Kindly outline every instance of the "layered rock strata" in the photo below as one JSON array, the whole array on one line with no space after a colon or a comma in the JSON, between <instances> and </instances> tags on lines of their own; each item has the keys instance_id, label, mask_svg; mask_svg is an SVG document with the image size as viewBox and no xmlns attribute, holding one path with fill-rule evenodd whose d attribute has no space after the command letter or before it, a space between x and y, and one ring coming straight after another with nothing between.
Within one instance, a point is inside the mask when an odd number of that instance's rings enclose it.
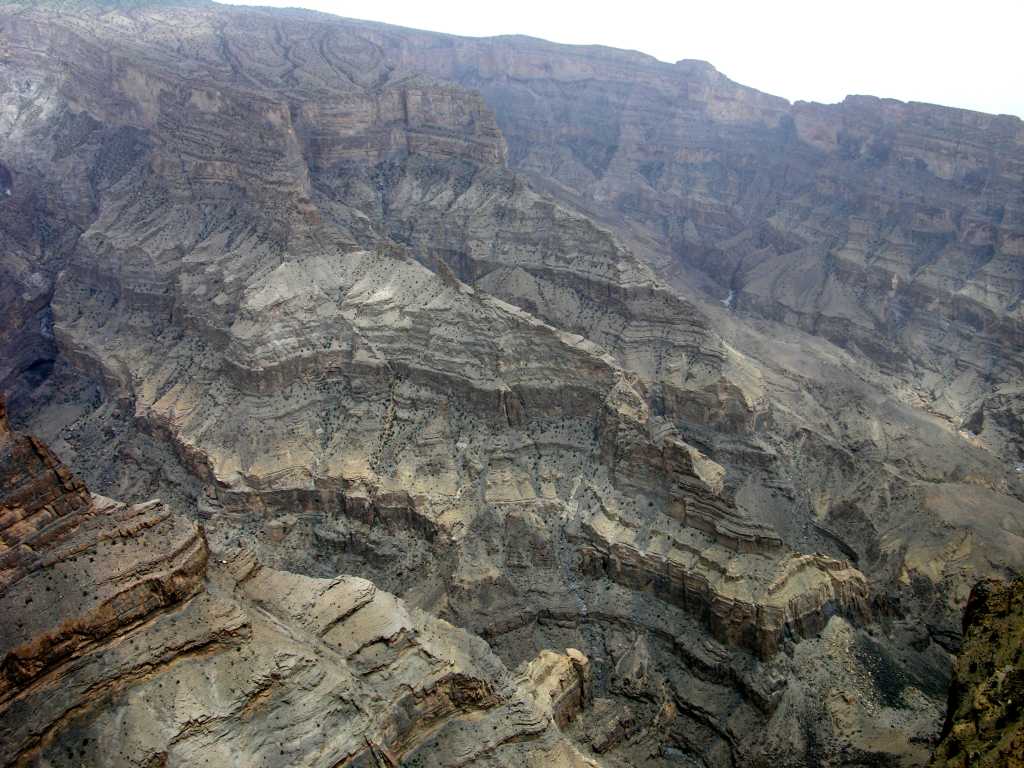
<instances>
[{"instance_id":1,"label":"layered rock strata","mask_svg":"<svg viewBox=\"0 0 1024 768\"><path fill-rule=\"evenodd\" d=\"M914 363L944 378L934 395L937 407L962 419L967 388L976 392L985 375L1004 382L1019 376L1024 218L1018 191L1024 180L1024 125L1019 118L855 95L838 104L790 103L735 83L703 61L660 62L640 54L591 46L560 46L528 38L463 39L364 25L361 33L402 63L479 90L494 109L509 146L510 165L546 181L549 189L594 212L634 242L665 270L695 271L713 279L732 307L740 306L855 348L893 369Z\"/></svg>"},{"instance_id":2,"label":"layered rock strata","mask_svg":"<svg viewBox=\"0 0 1024 768\"><path fill-rule=\"evenodd\" d=\"M103 501L72 484L50 499L18 481L39 504L4 516L11 575L36 563L34 531L84 504L87 519L121 520L149 549L196 535L169 507L201 520L214 561L197 581L137 570L159 594L136 599L232 605L228 645L247 631L289 648L321 630L313 591L337 608L363 581L401 596L420 635L440 616L485 638L532 702L612 764L805 765L837 756L849 764L919 763L941 721L939 710L970 584L1024 567L1024 484L1013 469L1019 418L1012 327L1015 121L863 99L832 107L792 105L736 85L703 64L661 65L636 54L515 39L472 41L309 14L174 3L103 4L1 5L5 57L0 77L0 287L0 382L20 423L31 424L97 489L137 505ZM476 706L496 713L494 676L466 668L471 682L435 689L379 718L356 759L384 765L426 749L423 760L500 761L519 737L483 753L451 740L434 752L425 734ZM270 721L250 725L220 698L199 739L223 716L223 740L257 762L273 758ZM587 674L541 655L545 648L580 648L590 662ZM983 188L971 192L960 171L990 153ZM315 719L307 716L276 749L306 740ZM577 710L587 675L601 711ZM49 454L18 442L46 478ZM117 731L149 741L149 720ZM89 541L102 523L73 523ZM79 640L46 641L58 656ZM556 733L522 743L561 745Z\"/></svg>"},{"instance_id":3,"label":"layered rock strata","mask_svg":"<svg viewBox=\"0 0 1024 768\"><path fill-rule=\"evenodd\" d=\"M757 579L797 584L802 613L864 615L866 584L843 594L790 574L787 550L770 528L747 519L723 492L721 468L681 441L671 422L651 418L649 386L705 387L722 357L696 310L657 285L632 254L587 219L559 208L503 169L504 141L480 96L393 65L371 44L339 27L324 28L324 38L286 16L274 52L255 53L264 28L243 26L228 36L220 10L194 12L185 60L157 31L175 12L154 10L120 16L135 32L122 57L112 62L99 49L120 32L86 9L48 27L33 12L12 16L12 30L25 44L17 63L39 77L54 111L22 119L9 145L38 138L71 117L80 128L73 152L105 174L108 136L131 134L130 151L116 151L118 178L93 184L94 217L55 286L53 333L67 361L98 375L109 397L123 403L143 430L171 444L189 470L205 485L204 503L209 515L250 530L284 514L312 514L324 528L339 514L410 528L471 563L464 539L488 507L513 504L547 509L561 519L577 517L582 498L627 511L643 497L653 521L679 519L691 551L719 565L736 551L758 555ZM463 283L448 269L429 272L432 209L444 205L446 227L464 221L474 254L493 243L489 266L565 277L567 289L587 294L592 309L583 325L563 314L573 303L553 298L534 315ZM706 609L740 600L755 615L764 599L742 582L694 575L708 584ZM380 231L415 210L427 236L398 247ZM430 173L469 163L470 185L450 200L450 183ZM636 362L641 381L618 364L635 356L621 341L631 334L658 358ZM628 330L640 315L662 318L656 334L677 350L663 355L644 330ZM377 210L361 205L366 173L379 181ZM565 591L579 564L551 569ZM828 584L833 565L813 559L808 567ZM751 646L770 654L778 643L754 632ZM816 631L822 620L784 623L797 632ZM540 228L551 236L541 251L530 240ZM482 287L491 268L467 270ZM441 191L420 205L428 181ZM46 152L34 141L28 157Z\"/></svg>"},{"instance_id":4,"label":"layered rock strata","mask_svg":"<svg viewBox=\"0 0 1024 768\"><path fill-rule=\"evenodd\" d=\"M241 759L252 765L396 766L400 764L594 766L558 733L589 704L588 660L577 651L544 654L523 678L513 677L482 641L415 609L360 578L314 579L261 567L249 551L209 564L207 546L200 529L157 502L132 507L94 496L35 439L10 434L1 420L4 549L0 601L6 620L0 634L0 762L6 765L229 765Z\"/></svg>"}]
</instances>

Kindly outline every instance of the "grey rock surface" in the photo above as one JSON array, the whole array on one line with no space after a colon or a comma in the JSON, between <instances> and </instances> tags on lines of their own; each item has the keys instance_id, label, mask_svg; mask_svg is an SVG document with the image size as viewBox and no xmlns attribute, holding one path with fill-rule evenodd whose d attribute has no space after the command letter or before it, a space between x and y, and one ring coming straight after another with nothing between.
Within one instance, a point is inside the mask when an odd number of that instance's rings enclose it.
<instances>
[{"instance_id":1,"label":"grey rock surface","mask_svg":"<svg viewBox=\"0 0 1024 768\"><path fill-rule=\"evenodd\" d=\"M975 580L1019 571L1024 563L1024 477L1019 472L1023 127L1017 119L856 97L834 106L791 104L735 84L704 63L661 64L638 54L512 38L470 40L296 12L171 3L0 5L4 58L0 79L0 211L0 381L16 424L43 437L93 489L125 503L85 501L97 531L118 518L160 519L171 536L199 537L214 563L192 569L176 601L204 637L246 648L246 663L227 700L194 682L189 689L210 722L182 737L167 700L119 666L142 662L128 654L97 667L122 693L83 709L83 738L128 738L169 764L228 760L200 745L216 741L259 760L315 765L419 759L430 765L557 759L568 765L923 765L938 734L962 609ZM393 634L380 649L387 679L364 680L347 649L338 663L319 635L362 589ZM299 693L282 692L273 714L292 724L286 736L243 717L245 681L270 673L276 646L292 648ZM382 710L324 706L331 686L358 677L346 696L388 703ZM398 706L394 686L425 653L424 686ZM17 737L11 759L40 760L46 740ZM55 719L54 741L81 753L78 731ZM437 671L449 657L462 672L457 685ZM344 721L334 741L310 744Z\"/></svg>"}]
</instances>

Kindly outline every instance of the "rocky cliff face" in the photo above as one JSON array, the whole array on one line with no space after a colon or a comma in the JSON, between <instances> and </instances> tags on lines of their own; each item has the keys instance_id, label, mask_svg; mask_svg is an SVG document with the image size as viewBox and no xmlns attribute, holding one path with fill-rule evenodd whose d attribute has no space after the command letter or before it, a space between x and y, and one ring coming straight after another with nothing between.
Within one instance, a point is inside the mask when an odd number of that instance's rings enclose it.
<instances>
[{"instance_id":1,"label":"rocky cliff face","mask_svg":"<svg viewBox=\"0 0 1024 768\"><path fill-rule=\"evenodd\" d=\"M872 380L886 379L898 400L968 431L1007 464L1024 460L1014 429L1021 409L1016 384L1021 375L1024 220L1024 124L1018 118L857 96L835 105L790 103L733 83L705 62L682 61L670 66L641 55L594 47L568 47L522 38L467 40L364 25L361 32L401 62L478 89L493 107L509 148L509 162L561 201L584 210L610 228L678 290L824 338L874 364Z\"/></svg>"},{"instance_id":2,"label":"rocky cliff face","mask_svg":"<svg viewBox=\"0 0 1024 768\"><path fill-rule=\"evenodd\" d=\"M366 34L393 51L401 62L477 88L495 108L514 166L548 180L625 231L650 242L663 270L694 269L710 277L736 304L854 348L889 368L904 369L913 363L947 379L1004 379L1021 375L1019 359L1024 223L1020 190L1024 180L1024 126L1018 118L854 96L837 105L791 104L733 83L705 62L660 63L641 55L596 48L559 46L521 38L473 41L369 28ZM943 408L968 406L943 387L935 396Z\"/></svg>"},{"instance_id":3,"label":"rocky cliff face","mask_svg":"<svg viewBox=\"0 0 1024 768\"><path fill-rule=\"evenodd\" d=\"M10 621L0 631L0 759L6 765L148 765L209 764L382 766L399 764L592 765L558 733L589 704L588 661L577 651L545 653L522 679L511 675L481 640L423 613L356 577L317 579L262 568L247 551L212 562L201 530L159 502L130 506L92 495L35 437L0 434L3 528L0 604Z\"/></svg>"},{"instance_id":4,"label":"rocky cliff face","mask_svg":"<svg viewBox=\"0 0 1024 768\"><path fill-rule=\"evenodd\" d=\"M971 582L1024 566L1024 489L1012 466L1018 410L1009 337L993 322L970 354L1005 384L982 397L977 371L964 378L946 365L962 330L950 283L932 280L938 262L966 281L984 279L939 259L900 272L923 202L906 201L881 238L880 192L907 197L927 171L907 160L921 143L957 158L947 112L859 100L834 108L789 104L736 85L703 64L661 65L634 54L513 39L470 41L301 13L166 3L131 7L73 3L61 7L0 5L7 60L0 71L3 278L2 381L16 419L46 437L93 487L130 504L95 498L35 440L14 437L4 574L38 594L43 545L74 553L105 545L112 524L128 549L74 577L97 587L84 606L41 610L12 641L11 691L33 691L37 674L64 691L43 727L13 709L10 761L58 760L55 743L80 754L79 711L91 741L117 733L159 764L185 764L217 742L259 764L499 764L549 759L646 766L686 759L706 765L922 764L939 726L951 656ZM177 664L163 616L188 610L212 689L189 692L197 714L182 722L163 676L131 701L154 711L146 720L114 694L152 665ZM836 308L804 310L827 294L815 258L851 307L873 307L882 261L913 287L898 300L934 302L892 337ZM961 115L998 173L990 188L1008 211L992 261L1013 260L1014 121ZM79 688L57 673L99 642L145 630L148 656L117 639L118 663L96 662ZM879 246L854 276L854 239L834 235L842 226ZM934 169L934 196L959 183L955 163ZM870 148L878 122L894 133L889 154ZM985 195L962 188L957 199L977 208ZM271 720L253 715L267 695L275 702ZM714 286L734 290L726 308Z\"/></svg>"},{"instance_id":5,"label":"rocky cliff face","mask_svg":"<svg viewBox=\"0 0 1024 768\"><path fill-rule=\"evenodd\" d=\"M1009 582L983 581L973 590L964 617L964 643L956 662L943 737L931 764L937 768L948 766L1004 766L1014 768L1024 764L1024 610L1024 580Z\"/></svg>"}]
</instances>

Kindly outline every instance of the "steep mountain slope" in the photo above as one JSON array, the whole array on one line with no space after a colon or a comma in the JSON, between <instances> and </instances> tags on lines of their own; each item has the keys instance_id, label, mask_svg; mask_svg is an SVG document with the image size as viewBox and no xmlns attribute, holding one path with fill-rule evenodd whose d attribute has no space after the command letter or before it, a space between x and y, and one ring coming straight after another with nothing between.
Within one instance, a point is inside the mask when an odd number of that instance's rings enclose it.
<instances>
[{"instance_id":1,"label":"steep mountain slope","mask_svg":"<svg viewBox=\"0 0 1024 768\"><path fill-rule=\"evenodd\" d=\"M5 765L114 766L201 764L380 766L401 764L594 766L559 734L589 699L588 661L577 651L541 655L519 678L511 675L481 640L418 611L360 578L314 579L260 567L248 551L212 563L201 530L157 501L131 507L91 494L38 439L10 432L0 400L0 602L9 621L0 630L0 759Z\"/></svg>"},{"instance_id":2,"label":"steep mountain slope","mask_svg":"<svg viewBox=\"0 0 1024 768\"><path fill-rule=\"evenodd\" d=\"M1012 470L1024 457L1021 440L1024 259L1024 124L1017 118L855 96L838 105L794 104L736 85L704 62L661 63L639 54L594 47L561 46L525 38L470 40L360 24L362 35L398 62L476 88L493 108L509 147L509 162L563 201L596 216L675 287L699 301L702 292L730 306L828 339L874 365L869 377L898 402L931 414L969 435L1002 461L1002 478L1020 499L1020 483ZM755 352L741 339L727 339L746 353Z\"/></svg>"},{"instance_id":3,"label":"steep mountain slope","mask_svg":"<svg viewBox=\"0 0 1024 768\"><path fill-rule=\"evenodd\" d=\"M3 318L0 379L17 420L47 438L95 488L135 503L155 497L201 521L218 562L203 581L289 624L298 594L323 594L343 573L368 578L408 603L482 636L506 666L528 680L553 669L543 649L578 647L590 658L597 701L573 726L555 712L571 739L612 766L692 761L702 765L922 765L938 729L961 610L974 580L1024 568L1024 491L1013 469L1016 354L999 324L1019 322L1005 306L971 352L1003 386L987 394L974 423L960 424L983 378L951 372L949 353L967 331L941 314L961 300L921 271L918 287L936 307L885 338L868 322L807 324L795 304L822 293L814 264L824 241L836 250L834 200L814 186L831 173L848 185L917 184L899 163L882 171L824 145L795 115L840 109L792 106L732 84L703 65L660 66L639 55L510 39L470 41L301 13L171 3L0 5L5 57L0 72L0 156ZM680 153L636 198L640 148ZM992 261L1013 260L1013 184L992 190L1009 212ZM220 732L254 755L264 734L229 716ZM1013 173L1016 138L986 143L1002 176ZM398 725L372 742L405 754L410 744ZM729 308L708 292L708 275L735 288ZM758 268L773 274L770 302L752 277ZM976 116L997 137L1018 123ZM438 761L465 753L451 741L438 747ZM737 301L785 324L734 311ZM875 295L862 291L849 306L874 307ZM710 267L732 261L729 281ZM989 193L962 191L975 207ZM456 759L489 761L487 749ZM677 131L656 138L651 124Z\"/></svg>"},{"instance_id":4,"label":"steep mountain slope","mask_svg":"<svg viewBox=\"0 0 1024 768\"><path fill-rule=\"evenodd\" d=\"M944 733L931 765L940 768L966 766L1018 768L1024 764L1024 610L1024 581L1019 579L1009 583L992 581L980 582L973 591L964 616L964 644L956 661Z\"/></svg>"},{"instance_id":5,"label":"steep mountain slope","mask_svg":"<svg viewBox=\"0 0 1024 768\"><path fill-rule=\"evenodd\" d=\"M477 88L496 111L513 166L545 178L651 245L651 255L668 271L679 266L700 270L734 295L735 303L858 349L890 369L932 374L939 410L965 416L967 389L1020 376L1020 301L1024 287L1024 124L1018 118L856 96L836 105L790 104L733 83L705 63L685 61L669 66L638 54L595 48L560 46L519 38L476 41L368 27L365 33L402 63Z\"/></svg>"}]
</instances>

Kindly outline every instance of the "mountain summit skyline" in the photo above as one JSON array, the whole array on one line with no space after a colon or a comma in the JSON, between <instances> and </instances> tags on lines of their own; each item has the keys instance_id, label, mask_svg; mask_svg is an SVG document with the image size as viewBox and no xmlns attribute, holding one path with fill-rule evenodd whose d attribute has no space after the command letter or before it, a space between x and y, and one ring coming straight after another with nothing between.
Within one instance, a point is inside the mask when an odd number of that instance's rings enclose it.
<instances>
[{"instance_id":1,"label":"mountain summit skyline","mask_svg":"<svg viewBox=\"0 0 1024 768\"><path fill-rule=\"evenodd\" d=\"M475 37L521 34L561 43L605 46L644 52L670 64L687 58L708 61L733 80L794 101L837 103L849 95L870 95L1024 117L1024 101L1017 83L1016 31L1024 24L1024 8L992 0L972 4L970 12L952 0L895 3L869 0L844 13L824 11L818 4L801 0L783 0L773 3L750 3L740 0L672 6L647 0L631 4L628 11L610 5L556 4L529 0L509 6L446 2L425 5L407 0L387 0L370 8L346 0L221 0L232 4L306 8L357 19L367 18L401 26Z\"/></svg>"}]
</instances>

